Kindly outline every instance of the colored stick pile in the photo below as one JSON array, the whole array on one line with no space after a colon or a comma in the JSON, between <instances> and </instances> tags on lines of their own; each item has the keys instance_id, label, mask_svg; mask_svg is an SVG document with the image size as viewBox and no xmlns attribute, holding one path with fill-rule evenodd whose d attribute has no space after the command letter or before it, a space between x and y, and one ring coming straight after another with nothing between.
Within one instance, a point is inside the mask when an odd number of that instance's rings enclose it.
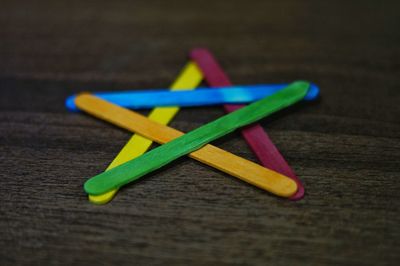
<instances>
[{"instance_id":1,"label":"colored stick pile","mask_svg":"<svg viewBox=\"0 0 400 266\"><path fill-rule=\"evenodd\" d=\"M112 92L106 92L89 94L85 93L71 96L66 101L67 110L74 111L80 110L113 124L135 133L105 171L87 180L84 185L84 189L92 203L105 204L113 199L119 188L136 180L164 166L185 155L224 172L278 196L295 200L301 199L304 195L304 187L285 160L261 125L253 123L267 116L303 100L315 100L319 94L319 87L304 81L298 81L287 84L270 84L233 86L210 52L205 49L193 49L190 54L191 60L185 67L168 91L164 89L155 90ZM222 105L228 114L185 134L167 126L179 110L179 107ZM260 161L262 166L211 145L209 143L231 132L239 128L244 138ZM154 108L147 117L128 109ZM212 87L195 89L203 79ZM153 141L162 145L147 152Z\"/></svg>"}]
</instances>

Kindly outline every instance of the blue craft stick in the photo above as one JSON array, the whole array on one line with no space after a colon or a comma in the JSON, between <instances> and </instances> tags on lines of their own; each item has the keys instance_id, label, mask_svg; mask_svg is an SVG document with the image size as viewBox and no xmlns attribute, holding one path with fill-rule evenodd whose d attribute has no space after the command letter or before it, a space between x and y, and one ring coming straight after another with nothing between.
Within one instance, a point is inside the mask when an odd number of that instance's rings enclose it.
<instances>
[{"instance_id":1,"label":"blue craft stick","mask_svg":"<svg viewBox=\"0 0 400 266\"><path fill-rule=\"evenodd\" d=\"M204 87L197 88L196 90L189 90L171 91L167 89L159 89L112 92L102 92L94 93L94 95L115 104L132 109L147 109L164 106L172 106L187 107L232 104L241 104L253 102L271 95L287 86L289 84L259 84L255 85L246 85L240 86L222 87L217 90ZM304 100L313 100L317 98L319 94L319 88L315 84L311 84L310 88ZM74 102L76 94L67 98L66 103L67 109L71 111L78 111Z\"/></svg>"}]
</instances>

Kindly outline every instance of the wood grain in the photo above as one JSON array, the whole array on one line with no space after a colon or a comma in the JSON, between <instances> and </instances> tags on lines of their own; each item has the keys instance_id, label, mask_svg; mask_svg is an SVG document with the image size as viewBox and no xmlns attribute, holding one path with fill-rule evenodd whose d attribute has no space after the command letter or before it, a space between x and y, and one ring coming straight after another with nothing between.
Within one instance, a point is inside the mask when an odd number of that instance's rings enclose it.
<instances>
[{"instance_id":1,"label":"wood grain","mask_svg":"<svg viewBox=\"0 0 400 266\"><path fill-rule=\"evenodd\" d=\"M0 265L111 265L233 265L397 265L400 259L400 204L398 200L400 162L400 67L399 1L228 1L142 1L106 1L84 2L42 0L22 4L17 1L4 1L0 10L0 198ZM206 46L214 53L230 77L239 84L288 82L298 79L310 80L321 87L321 101L291 108L261 122L279 149L304 183L306 190L305 198L298 202L281 200L192 160L183 159L137 183L122 189L117 198L107 206L93 206L82 191L83 177L103 171L130 137L129 133L84 115L65 112L63 104L65 97L75 92L166 87L178 73L190 48ZM220 107L184 109L178 115L170 126L187 132L224 114ZM239 135L232 134L212 144L249 159L257 161Z\"/></svg>"}]
</instances>

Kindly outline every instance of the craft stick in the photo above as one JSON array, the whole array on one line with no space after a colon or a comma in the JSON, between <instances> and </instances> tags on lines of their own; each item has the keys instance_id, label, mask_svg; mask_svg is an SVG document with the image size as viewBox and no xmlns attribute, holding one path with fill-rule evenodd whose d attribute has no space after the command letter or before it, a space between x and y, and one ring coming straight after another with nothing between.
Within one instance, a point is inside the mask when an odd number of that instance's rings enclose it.
<instances>
[{"instance_id":1,"label":"craft stick","mask_svg":"<svg viewBox=\"0 0 400 266\"><path fill-rule=\"evenodd\" d=\"M143 176L157 169L182 156L188 154L192 157L222 170L213 159L218 154L207 153L207 156L199 156L203 151L194 152L214 140L241 127L253 122L295 103L304 98L309 87L309 83L299 81L292 84L274 94L237 111L226 115L212 122L198 128L184 135L170 128L162 127L157 123L133 112L90 95L83 95L76 98L75 103L80 109L107 121L112 121L119 126L137 130L142 135L149 138L156 133L161 142L168 142L144 154L137 158L96 176L85 182L84 189L88 194L97 195L118 188ZM245 176L237 176L241 179L279 196L288 197L294 194L297 190L297 185L293 180L270 170L264 168L264 173L268 173L268 177L256 175L247 168L239 167ZM219 164L232 163L229 158L223 157L219 159Z\"/></svg>"},{"instance_id":2,"label":"craft stick","mask_svg":"<svg viewBox=\"0 0 400 266\"><path fill-rule=\"evenodd\" d=\"M269 136L260 124L254 124L240 130L242 135L261 163L264 166L291 178L298 184L298 191L289 199L298 200L304 197L304 188L301 182L272 141ZM225 86L231 86L232 84L228 77L211 53L206 49L198 48L200 49L193 49L190 53L190 58L197 63L203 74L205 79L210 86L218 87ZM224 105L225 111L229 113L244 107L244 105Z\"/></svg>"},{"instance_id":3,"label":"craft stick","mask_svg":"<svg viewBox=\"0 0 400 266\"><path fill-rule=\"evenodd\" d=\"M108 167L106 171L135 158L146 152L150 147L153 141L137 134L134 134L126 144ZM189 62L186 65L175 81L171 86L171 91L174 91L183 89L188 90L196 88L202 79L202 75L196 64ZM164 125L169 124L180 108L174 107L164 108L154 108L148 117L151 120ZM100 195L89 195L89 199L92 203L99 204L104 204L113 199L118 190L117 188L115 189Z\"/></svg>"},{"instance_id":4,"label":"craft stick","mask_svg":"<svg viewBox=\"0 0 400 266\"><path fill-rule=\"evenodd\" d=\"M185 107L230 104L249 103L270 95L289 85L287 84L259 84L257 85L250 85L223 87L218 87L218 90L212 90L209 88L197 88L195 91L185 90L176 91L165 89L139 90L131 91L105 92L93 93L93 95L123 107L134 109L142 109L151 108L159 106L176 106ZM313 100L319 95L319 89L315 84L311 84L310 88L304 100ZM74 101L76 94L67 98L66 103L66 107L72 111L77 111Z\"/></svg>"}]
</instances>

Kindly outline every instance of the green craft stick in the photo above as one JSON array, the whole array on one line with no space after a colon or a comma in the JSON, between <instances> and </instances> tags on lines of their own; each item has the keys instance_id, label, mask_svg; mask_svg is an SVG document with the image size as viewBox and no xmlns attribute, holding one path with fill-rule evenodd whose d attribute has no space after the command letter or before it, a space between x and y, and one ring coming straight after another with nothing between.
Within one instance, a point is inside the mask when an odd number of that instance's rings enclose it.
<instances>
[{"instance_id":1,"label":"green craft stick","mask_svg":"<svg viewBox=\"0 0 400 266\"><path fill-rule=\"evenodd\" d=\"M247 106L213 121L169 142L154 149L138 157L110 170L93 177L86 181L84 185L84 189L88 194L95 195L102 194L136 180L145 175L165 165L182 156L190 153L198 149L212 141L235 130L240 127L247 125L297 102L303 99L307 92L309 87L309 82L297 81L287 86L287 87L272 95L264 98Z\"/></svg>"}]
</instances>

